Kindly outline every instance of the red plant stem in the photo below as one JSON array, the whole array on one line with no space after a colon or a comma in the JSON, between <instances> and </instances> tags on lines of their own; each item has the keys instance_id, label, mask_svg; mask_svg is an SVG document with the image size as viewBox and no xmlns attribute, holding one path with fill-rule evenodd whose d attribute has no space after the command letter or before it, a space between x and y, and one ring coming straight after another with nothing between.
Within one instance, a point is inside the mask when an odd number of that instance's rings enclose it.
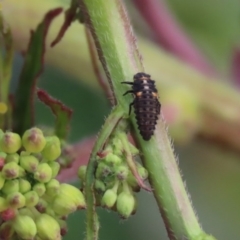
<instances>
[{"instance_id":1,"label":"red plant stem","mask_svg":"<svg viewBox=\"0 0 240 240\"><path fill-rule=\"evenodd\" d=\"M192 42L191 40L176 21L173 15L168 8L164 0L133 0L136 6L139 10L144 18L155 34L156 37L159 44L182 59L202 72L206 74L211 76L216 75L216 70L210 64L207 59L206 59Z\"/></svg>"}]
</instances>

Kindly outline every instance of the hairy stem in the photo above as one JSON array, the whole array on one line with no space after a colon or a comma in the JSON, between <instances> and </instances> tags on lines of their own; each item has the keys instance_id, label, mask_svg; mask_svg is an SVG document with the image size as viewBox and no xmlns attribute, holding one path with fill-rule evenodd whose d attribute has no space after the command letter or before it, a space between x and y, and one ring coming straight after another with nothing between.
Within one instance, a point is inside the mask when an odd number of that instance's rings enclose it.
<instances>
[{"instance_id":1,"label":"hairy stem","mask_svg":"<svg viewBox=\"0 0 240 240\"><path fill-rule=\"evenodd\" d=\"M85 183L86 181L85 192L87 207L87 223L86 240L97 240L98 238L98 232L99 226L98 217L95 208L95 197L93 188L94 182L95 177L94 176L96 165L96 160L97 152L100 151L119 121L122 117L124 112L120 106L114 108L112 112L106 120L99 134L92 151L90 157L87 168L86 176Z\"/></svg>"}]
</instances>

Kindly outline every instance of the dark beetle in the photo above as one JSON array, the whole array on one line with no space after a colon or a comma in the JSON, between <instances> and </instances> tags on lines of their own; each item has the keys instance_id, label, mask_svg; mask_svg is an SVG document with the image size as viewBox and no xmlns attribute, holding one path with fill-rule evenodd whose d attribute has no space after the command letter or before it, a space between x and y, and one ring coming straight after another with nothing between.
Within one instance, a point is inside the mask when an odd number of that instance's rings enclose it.
<instances>
[{"instance_id":1,"label":"dark beetle","mask_svg":"<svg viewBox=\"0 0 240 240\"><path fill-rule=\"evenodd\" d=\"M153 135L160 111L161 105L158 99L158 92L155 86L155 81L151 79L151 76L145 73L140 72L140 73L135 74L133 78L135 80L132 82L122 82L123 84L127 84L132 85L132 90L127 91L124 95L130 93L134 94L135 97L133 101L129 106L129 116L131 112L131 107L133 106L136 117L138 128L144 140L149 141L152 135Z\"/></svg>"}]
</instances>

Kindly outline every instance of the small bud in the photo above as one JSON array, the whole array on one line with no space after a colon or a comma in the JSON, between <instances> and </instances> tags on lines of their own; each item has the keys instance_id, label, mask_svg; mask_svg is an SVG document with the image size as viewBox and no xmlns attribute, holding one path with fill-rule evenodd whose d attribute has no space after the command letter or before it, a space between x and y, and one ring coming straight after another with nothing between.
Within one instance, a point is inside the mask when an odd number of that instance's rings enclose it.
<instances>
[{"instance_id":1,"label":"small bud","mask_svg":"<svg viewBox=\"0 0 240 240\"><path fill-rule=\"evenodd\" d=\"M75 211L76 211L76 209L86 208L86 205L84 197L81 191L76 188L75 187L68 184L61 184L59 194L54 198L53 202L52 207L55 212L61 216L67 215Z\"/></svg>"},{"instance_id":2,"label":"small bud","mask_svg":"<svg viewBox=\"0 0 240 240\"><path fill-rule=\"evenodd\" d=\"M111 175L112 171L110 167L106 164L104 162L100 162L97 167L96 173L96 177L97 179L101 179L105 178L110 175Z\"/></svg>"},{"instance_id":3,"label":"small bud","mask_svg":"<svg viewBox=\"0 0 240 240\"><path fill-rule=\"evenodd\" d=\"M41 214L36 220L37 232L40 238L44 239L53 240L60 240L61 238L60 231L60 227L57 221L52 217L47 214L43 213L45 214Z\"/></svg>"},{"instance_id":4,"label":"small bud","mask_svg":"<svg viewBox=\"0 0 240 240\"><path fill-rule=\"evenodd\" d=\"M123 150L123 146L121 141L118 137L114 137L112 141L113 149L114 154L119 155L119 156L122 155Z\"/></svg>"},{"instance_id":5,"label":"small bud","mask_svg":"<svg viewBox=\"0 0 240 240\"><path fill-rule=\"evenodd\" d=\"M54 161L48 163L52 170L52 178L54 178L58 175L60 168L60 164L58 162Z\"/></svg>"},{"instance_id":6,"label":"small bud","mask_svg":"<svg viewBox=\"0 0 240 240\"><path fill-rule=\"evenodd\" d=\"M5 179L1 171L0 174L0 189L2 189L2 187L3 187L5 183Z\"/></svg>"},{"instance_id":7,"label":"small bud","mask_svg":"<svg viewBox=\"0 0 240 240\"><path fill-rule=\"evenodd\" d=\"M18 163L19 161L19 154L17 153L11 153L13 154L8 154L5 160L6 163L11 162L13 162Z\"/></svg>"},{"instance_id":8,"label":"small bud","mask_svg":"<svg viewBox=\"0 0 240 240\"><path fill-rule=\"evenodd\" d=\"M36 209L41 213L45 213L48 206L48 204L45 200L40 198L36 206Z\"/></svg>"},{"instance_id":9,"label":"small bud","mask_svg":"<svg viewBox=\"0 0 240 240\"><path fill-rule=\"evenodd\" d=\"M148 172L144 167L140 166L138 166L138 169L137 169L140 176L143 180L147 179L148 177Z\"/></svg>"},{"instance_id":10,"label":"small bud","mask_svg":"<svg viewBox=\"0 0 240 240\"><path fill-rule=\"evenodd\" d=\"M35 127L35 128L30 129L24 132L26 133L23 134L22 141L23 145L26 150L27 151L31 153L37 153L42 151L46 143L45 137L40 129Z\"/></svg>"},{"instance_id":11,"label":"small bud","mask_svg":"<svg viewBox=\"0 0 240 240\"><path fill-rule=\"evenodd\" d=\"M21 156L20 159L20 166L28 172L33 173L37 170L39 164L39 160L35 157L31 155L27 155L29 156Z\"/></svg>"},{"instance_id":12,"label":"small bud","mask_svg":"<svg viewBox=\"0 0 240 240\"><path fill-rule=\"evenodd\" d=\"M5 152L8 153L14 153L18 151L20 149L21 145L21 139L19 135L15 133L10 132L6 132L2 137L0 140L0 149Z\"/></svg>"},{"instance_id":13,"label":"small bud","mask_svg":"<svg viewBox=\"0 0 240 240\"><path fill-rule=\"evenodd\" d=\"M86 206L85 199L82 192L77 188L69 184L64 183L60 185L60 191L59 195L64 195L68 196L70 200L71 200L77 205L78 209L84 208L85 210Z\"/></svg>"},{"instance_id":14,"label":"small bud","mask_svg":"<svg viewBox=\"0 0 240 240\"><path fill-rule=\"evenodd\" d=\"M30 191L24 194L24 195L26 203L26 207L32 207L36 206L39 200L39 197L37 193L33 191Z\"/></svg>"},{"instance_id":15,"label":"small bud","mask_svg":"<svg viewBox=\"0 0 240 240\"><path fill-rule=\"evenodd\" d=\"M40 163L38 167L36 172L34 174L34 179L38 180L40 182L45 183L49 181L52 177L52 170L50 166L46 163Z\"/></svg>"},{"instance_id":16,"label":"small bud","mask_svg":"<svg viewBox=\"0 0 240 240\"><path fill-rule=\"evenodd\" d=\"M20 178L19 181L19 191L22 193L26 193L26 192L30 191L31 187L31 186L30 182L22 178Z\"/></svg>"},{"instance_id":17,"label":"small bud","mask_svg":"<svg viewBox=\"0 0 240 240\"><path fill-rule=\"evenodd\" d=\"M55 213L59 216L66 216L73 212L75 212L77 210L77 206L74 202L70 200L65 196L57 195L54 199L53 201L52 208Z\"/></svg>"},{"instance_id":18,"label":"small bud","mask_svg":"<svg viewBox=\"0 0 240 240\"><path fill-rule=\"evenodd\" d=\"M18 164L14 162L9 162L11 163L6 163L3 168L2 171L3 177L6 179L13 179L19 177L19 168Z\"/></svg>"},{"instance_id":19,"label":"small bud","mask_svg":"<svg viewBox=\"0 0 240 240\"><path fill-rule=\"evenodd\" d=\"M47 195L52 197L59 193L60 185L59 181L55 179L51 179L46 185L46 193Z\"/></svg>"},{"instance_id":20,"label":"small bud","mask_svg":"<svg viewBox=\"0 0 240 240\"><path fill-rule=\"evenodd\" d=\"M112 189L108 189L104 194L101 201L101 204L103 207L112 208L116 202L117 198L117 193Z\"/></svg>"},{"instance_id":21,"label":"small bud","mask_svg":"<svg viewBox=\"0 0 240 240\"><path fill-rule=\"evenodd\" d=\"M36 225L34 221L31 217L27 216L21 215L18 214L16 218L14 219L13 223L13 227L18 236L23 239L33 239L37 233L37 229Z\"/></svg>"},{"instance_id":22,"label":"small bud","mask_svg":"<svg viewBox=\"0 0 240 240\"><path fill-rule=\"evenodd\" d=\"M98 191L100 193L101 193L105 192L106 188L105 184L103 184L105 183L101 181L97 179L96 178L94 185L94 186L97 192Z\"/></svg>"},{"instance_id":23,"label":"small bud","mask_svg":"<svg viewBox=\"0 0 240 240\"><path fill-rule=\"evenodd\" d=\"M85 181L85 178L87 167L86 165L83 165L79 167L78 172L78 176L80 180Z\"/></svg>"},{"instance_id":24,"label":"small bud","mask_svg":"<svg viewBox=\"0 0 240 240\"><path fill-rule=\"evenodd\" d=\"M134 192L139 192L141 188L140 187L138 184L137 180L136 179L131 172L128 176L127 181L128 185L131 187Z\"/></svg>"},{"instance_id":25,"label":"small bud","mask_svg":"<svg viewBox=\"0 0 240 240\"><path fill-rule=\"evenodd\" d=\"M25 207L20 209L19 208L18 212L20 215L32 217L30 218L35 219L35 217L39 215L40 213L36 215L34 215L33 211L30 211L35 208L31 208L31 209L27 207Z\"/></svg>"},{"instance_id":26,"label":"small bud","mask_svg":"<svg viewBox=\"0 0 240 240\"><path fill-rule=\"evenodd\" d=\"M25 197L19 192L16 192L9 194L6 199L10 207L11 206L13 208L20 208L25 206Z\"/></svg>"},{"instance_id":27,"label":"small bud","mask_svg":"<svg viewBox=\"0 0 240 240\"><path fill-rule=\"evenodd\" d=\"M106 163L107 163L112 166L117 165L121 163L122 163L122 159L118 156L112 153L109 153L105 158Z\"/></svg>"},{"instance_id":28,"label":"small bud","mask_svg":"<svg viewBox=\"0 0 240 240\"><path fill-rule=\"evenodd\" d=\"M7 209L1 212L0 215L2 220L4 221L8 221L14 219L16 217L17 213L16 209L11 208L7 208Z\"/></svg>"},{"instance_id":29,"label":"small bud","mask_svg":"<svg viewBox=\"0 0 240 240\"><path fill-rule=\"evenodd\" d=\"M46 191L46 188L44 184L42 183L36 183L33 187L33 191L35 191L38 195L40 197L44 195Z\"/></svg>"},{"instance_id":30,"label":"small bud","mask_svg":"<svg viewBox=\"0 0 240 240\"><path fill-rule=\"evenodd\" d=\"M132 213L134 209L135 205L135 200L132 194L124 191L120 193L117 198L117 210L120 215L124 218L128 218Z\"/></svg>"},{"instance_id":31,"label":"small bud","mask_svg":"<svg viewBox=\"0 0 240 240\"><path fill-rule=\"evenodd\" d=\"M3 223L2 223L0 227L0 239L4 239L2 240L8 239L12 239L13 233L14 235L14 230L12 224L12 222L8 221Z\"/></svg>"},{"instance_id":32,"label":"small bud","mask_svg":"<svg viewBox=\"0 0 240 240\"><path fill-rule=\"evenodd\" d=\"M46 137L46 144L42 152L42 156L47 159L47 160L52 161L56 160L61 154L61 146L59 138L55 136L50 136L52 137Z\"/></svg>"},{"instance_id":33,"label":"small bud","mask_svg":"<svg viewBox=\"0 0 240 240\"><path fill-rule=\"evenodd\" d=\"M15 180L7 180L4 185L2 189L2 192L7 195L11 193L18 192L19 190L19 180L17 179L13 179Z\"/></svg>"},{"instance_id":34,"label":"small bud","mask_svg":"<svg viewBox=\"0 0 240 240\"><path fill-rule=\"evenodd\" d=\"M125 165L121 165L119 166L115 166L114 170L117 178L121 181L125 180L127 178L129 171L128 167Z\"/></svg>"},{"instance_id":35,"label":"small bud","mask_svg":"<svg viewBox=\"0 0 240 240\"><path fill-rule=\"evenodd\" d=\"M20 165L19 167L19 176L17 177L22 178L26 176L26 172Z\"/></svg>"},{"instance_id":36,"label":"small bud","mask_svg":"<svg viewBox=\"0 0 240 240\"><path fill-rule=\"evenodd\" d=\"M0 212L2 212L8 208L8 204L5 198L1 197L0 198Z\"/></svg>"},{"instance_id":37,"label":"small bud","mask_svg":"<svg viewBox=\"0 0 240 240\"><path fill-rule=\"evenodd\" d=\"M51 205L47 207L46 206L45 213L53 217L57 216L56 215L53 209L52 209Z\"/></svg>"}]
</instances>

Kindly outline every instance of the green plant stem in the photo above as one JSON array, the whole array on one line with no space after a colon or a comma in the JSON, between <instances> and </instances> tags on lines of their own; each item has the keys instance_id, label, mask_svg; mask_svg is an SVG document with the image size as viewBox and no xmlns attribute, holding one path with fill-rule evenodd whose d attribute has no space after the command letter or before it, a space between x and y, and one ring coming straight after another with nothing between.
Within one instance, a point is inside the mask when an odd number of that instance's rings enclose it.
<instances>
[{"instance_id":1,"label":"green plant stem","mask_svg":"<svg viewBox=\"0 0 240 240\"><path fill-rule=\"evenodd\" d=\"M158 124L156 134L151 140L147 142L143 140L138 131L136 122L133 114L130 119L133 124L134 130L134 136L144 156L144 162L149 174L151 185L154 190L154 194L166 226L169 238L174 240L191 239L214 239L203 232L195 215L180 175L176 161L170 141L167 135L164 123L161 118ZM84 18L88 26L91 31L97 47L99 56L111 86L114 91L118 104L121 105L126 113L128 112L128 106L130 101L130 97L123 98L122 95L126 89L120 82L124 80L130 80L135 72L144 70L138 66L141 61L136 53L136 48L130 25L126 17L125 11L120 1L92 0L80 0L80 5L85 15Z\"/></svg>"},{"instance_id":2,"label":"green plant stem","mask_svg":"<svg viewBox=\"0 0 240 240\"><path fill-rule=\"evenodd\" d=\"M101 150L116 126L117 126L117 124L123 116L124 112L120 106L116 106L106 120L99 134L95 144L91 153L87 168L85 183L86 183L85 188L85 192L87 207L87 223L86 240L97 240L98 238L98 232L99 226L97 214L95 208L95 199L93 187L94 183L94 178L95 180L94 174L96 166L96 160L97 152Z\"/></svg>"}]
</instances>

